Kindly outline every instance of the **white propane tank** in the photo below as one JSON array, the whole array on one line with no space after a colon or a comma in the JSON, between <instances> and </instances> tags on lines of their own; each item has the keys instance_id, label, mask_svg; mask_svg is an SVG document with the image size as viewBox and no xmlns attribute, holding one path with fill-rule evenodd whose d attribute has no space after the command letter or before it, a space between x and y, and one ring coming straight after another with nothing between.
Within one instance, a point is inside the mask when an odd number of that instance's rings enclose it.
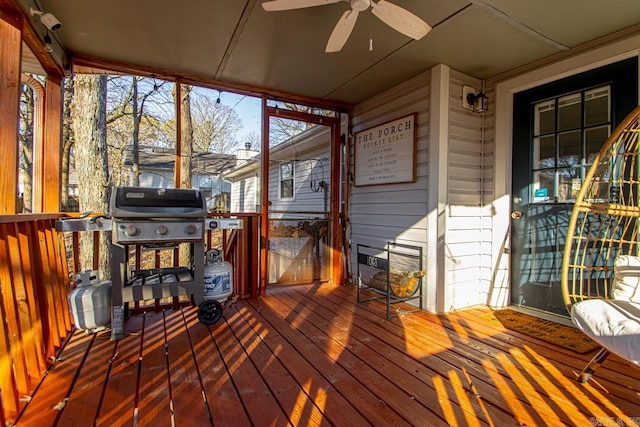
<instances>
[{"instance_id":1,"label":"white propane tank","mask_svg":"<svg viewBox=\"0 0 640 427\"><path fill-rule=\"evenodd\" d=\"M232 287L233 269L230 263L222 260L219 250L211 249L205 252L204 281L204 300L215 300L219 302L224 302L232 292Z\"/></svg>"},{"instance_id":2,"label":"white propane tank","mask_svg":"<svg viewBox=\"0 0 640 427\"><path fill-rule=\"evenodd\" d=\"M88 332L98 331L111 323L111 281L101 281L97 271L88 270L75 275L78 286L68 294L68 299L73 318L74 324L78 329L82 329Z\"/></svg>"}]
</instances>

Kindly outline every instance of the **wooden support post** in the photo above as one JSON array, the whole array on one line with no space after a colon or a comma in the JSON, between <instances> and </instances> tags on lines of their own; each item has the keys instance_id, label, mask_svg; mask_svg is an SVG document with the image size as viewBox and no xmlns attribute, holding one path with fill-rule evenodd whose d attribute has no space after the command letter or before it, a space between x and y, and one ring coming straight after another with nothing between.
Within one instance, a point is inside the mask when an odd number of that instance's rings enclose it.
<instances>
[{"instance_id":1,"label":"wooden support post","mask_svg":"<svg viewBox=\"0 0 640 427\"><path fill-rule=\"evenodd\" d=\"M17 204L18 176L18 137L19 133L18 124L21 77L22 31L22 18L17 12L3 9L0 14L0 59L0 103L1 107L0 112L0 150L2 154L0 158L0 203L0 214L16 214Z\"/></svg>"},{"instance_id":2,"label":"wooden support post","mask_svg":"<svg viewBox=\"0 0 640 427\"><path fill-rule=\"evenodd\" d=\"M331 128L332 132L331 141L331 167L330 190L330 210L331 262L331 281L335 284L344 284L342 248L342 232L340 220L341 177L342 155L342 151L340 129L340 121L338 117L333 124Z\"/></svg>"},{"instance_id":3,"label":"wooden support post","mask_svg":"<svg viewBox=\"0 0 640 427\"><path fill-rule=\"evenodd\" d=\"M41 186L42 200L42 212L59 212L62 198L61 178L62 148L62 127L63 93L62 78L57 76L48 75L46 83L45 92L44 132L43 151L45 154L42 159L42 179L35 183Z\"/></svg>"},{"instance_id":4,"label":"wooden support post","mask_svg":"<svg viewBox=\"0 0 640 427\"><path fill-rule=\"evenodd\" d=\"M260 190L261 198L260 204L261 206L260 229L260 264L259 289L252 292L252 296L257 296L257 294L264 295L268 283L268 279L267 275L269 227L268 211L269 195L269 126L270 118L269 109L267 105L267 98L263 95L262 102L262 113L263 119L262 138L261 161L261 186Z\"/></svg>"}]
</instances>

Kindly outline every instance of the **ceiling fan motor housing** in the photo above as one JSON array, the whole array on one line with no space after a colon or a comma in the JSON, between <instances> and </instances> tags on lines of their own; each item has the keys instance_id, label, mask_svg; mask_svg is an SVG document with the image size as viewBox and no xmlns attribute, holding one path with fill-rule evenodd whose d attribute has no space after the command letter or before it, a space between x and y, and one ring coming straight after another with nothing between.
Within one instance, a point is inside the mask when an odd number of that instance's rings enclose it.
<instances>
[{"instance_id":1,"label":"ceiling fan motor housing","mask_svg":"<svg viewBox=\"0 0 640 427\"><path fill-rule=\"evenodd\" d=\"M359 12L366 10L370 5L370 0L351 0L350 3L352 10Z\"/></svg>"}]
</instances>

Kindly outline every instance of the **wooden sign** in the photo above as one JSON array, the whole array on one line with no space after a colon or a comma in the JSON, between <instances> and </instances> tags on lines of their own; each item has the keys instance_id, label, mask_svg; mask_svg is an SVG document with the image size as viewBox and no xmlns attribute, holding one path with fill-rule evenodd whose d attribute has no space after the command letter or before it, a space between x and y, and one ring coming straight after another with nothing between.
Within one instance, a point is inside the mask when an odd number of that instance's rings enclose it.
<instances>
[{"instance_id":1,"label":"wooden sign","mask_svg":"<svg viewBox=\"0 0 640 427\"><path fill-rule=\"evenodd\" d=\"M416 142L416 113L355 133L355 186L361 186L415 182L416 178L415 164Z\"/></svg>"}]
</instances>

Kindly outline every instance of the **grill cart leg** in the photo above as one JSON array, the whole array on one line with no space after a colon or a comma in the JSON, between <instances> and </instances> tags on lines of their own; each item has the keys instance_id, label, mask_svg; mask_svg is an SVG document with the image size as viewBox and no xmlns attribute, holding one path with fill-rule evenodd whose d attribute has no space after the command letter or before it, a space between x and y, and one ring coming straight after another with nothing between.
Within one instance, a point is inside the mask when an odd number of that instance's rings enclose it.
<instances>
[{"instance_id":1,"label":"grill cart leg","mask_svg":"<svg viewBox=\"0 0 640 427\"><path fill-rule=\"evenodd\" d=\"M126 258L125 247L114 244L112 247L112 267L111 271L112 281L112 301L111 324L112 329L111 340L118 340L124 338L124 319L125 315L124 311L122 290L124 285L123 280L125 279L124 270L126 263Z\"/></svg>"}]
</instances>

